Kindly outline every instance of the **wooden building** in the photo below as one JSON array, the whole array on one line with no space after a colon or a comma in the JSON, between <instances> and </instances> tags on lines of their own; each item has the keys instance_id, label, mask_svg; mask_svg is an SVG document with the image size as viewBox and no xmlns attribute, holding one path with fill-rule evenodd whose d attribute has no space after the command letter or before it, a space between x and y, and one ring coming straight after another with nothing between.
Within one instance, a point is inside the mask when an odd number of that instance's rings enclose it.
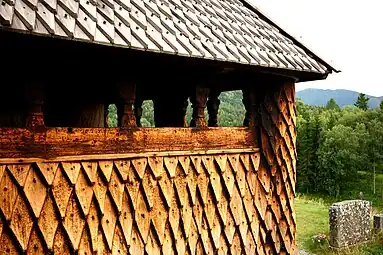
<instances>
[{"instance_id":1,"label":"wooden building","mask_svg":"<svg viewBox=\"0 0 383 255\"><path fill-rule=\"evenodd\" d=\"M296 236L296 221L294 212L296 148L296 134L295 83L326 78L328 74L336 70L279 27L246 0L0 0L0 210L0 254L260 254L293 254L297 253ZM219 93L230 90L243 90L246 113L243 127L218 127ZM156 128L141 128L142 100L153 100ZM118 109L118 128L109 128L106 124L106 106L115 103ZM188 98L192 104L193 116L191 123L186 123L185 114Z\"/></svg>"}]
</instances>

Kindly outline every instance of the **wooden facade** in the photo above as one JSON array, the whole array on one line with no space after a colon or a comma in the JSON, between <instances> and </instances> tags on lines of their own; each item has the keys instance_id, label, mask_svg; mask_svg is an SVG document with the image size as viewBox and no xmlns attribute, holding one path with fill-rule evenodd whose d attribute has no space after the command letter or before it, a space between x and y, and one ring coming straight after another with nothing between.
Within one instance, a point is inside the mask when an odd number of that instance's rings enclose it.
<instances>
[{"instance_id":1,"label":"wooden facade","mask_svg":"<svg viewBox=\"0 0 383 255\"><path fill-rule=\"evenodd\" d=\"M25 251L29 254L71 254L75 252L82 254L221 254L294 254L297 248L295 239L296 223L293 204L294 198L296 153L295 142L295 92L293 83L286 81L254 94L248 90L252 104L248 104L248 128L205 128L115 129L49 128L39 130L2 128L1 132L0 187L0 209L2 213L0 254L18 254Z\"/></svg>"},{"instance_id":2,"label":"wooden facade","mask_svg":"<svg viewBox=\"0 0 383 255\"><path fill-rule=\"evenodd\" d=\"M0 254L237 254L297 254L296 223L294 208L296 173L296 112L295 83L326 78L334 69L269 20L244 0L185 0L77 1L73 0L53 1L5 0L0 4L0 68L2 75L0 90L3 96L0 105ZM242 127L218 127L219 96L222 91L242 90L246 112ZM141 128L142 100L153 100L155 128ZM107 124L107 107L110 103L117 106L118 127L110 128ZM187 123L185 118L188 98L193 110L191 123Z\"/></svg>"}]
</instances>

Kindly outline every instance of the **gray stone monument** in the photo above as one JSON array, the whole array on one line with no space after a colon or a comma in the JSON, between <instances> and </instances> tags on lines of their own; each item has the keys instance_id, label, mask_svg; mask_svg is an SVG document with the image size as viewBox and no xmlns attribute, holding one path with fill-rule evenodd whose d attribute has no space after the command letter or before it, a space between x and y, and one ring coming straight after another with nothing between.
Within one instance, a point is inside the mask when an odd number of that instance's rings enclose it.
<instances>
[{"instance_id":1,"label":"gray stone monument","mask_svg":"<svg viewBox=\"0 0 383 255\"><path fill-rule=\"evenodd\" d=\"M340 248L364 242L370 239L371 233L371 202L364 200L349 200L335 203L329 208L330 234L330 245L335 248Z\"/></svg>"}]
</instances>

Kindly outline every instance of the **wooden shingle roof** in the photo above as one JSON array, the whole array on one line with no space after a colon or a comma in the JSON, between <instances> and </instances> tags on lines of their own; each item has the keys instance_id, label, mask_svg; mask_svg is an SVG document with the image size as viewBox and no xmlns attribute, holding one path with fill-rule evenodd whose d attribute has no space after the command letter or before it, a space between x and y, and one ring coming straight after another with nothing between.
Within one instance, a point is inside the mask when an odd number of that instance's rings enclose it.
<instances>
[{"instance_id":1,"label":"wooden shingle roof","mask_svg":"<svg viewBox=\"0 0 383 255\"><path fill-rule=\"evenodd\" d=\"M4 29L17 30L30 33L90 42L106 44L149 51L181 55L192 57L234 62L252 65L327 74L335 69L322 60L263 16L259 11L246 2L238 0L0 0L0 27Z\"/></svg>"}]
</instances>

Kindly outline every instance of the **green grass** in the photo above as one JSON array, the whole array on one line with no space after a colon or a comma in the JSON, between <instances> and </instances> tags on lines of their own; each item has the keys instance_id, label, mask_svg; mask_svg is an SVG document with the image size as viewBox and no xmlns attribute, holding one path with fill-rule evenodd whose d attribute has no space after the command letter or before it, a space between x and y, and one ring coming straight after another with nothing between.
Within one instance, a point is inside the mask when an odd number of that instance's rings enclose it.
<instances>
[{"instance_id":1,"label":"green grass","mask_svg":"<svg viewBox=\"0 0 383 255\"><path fill-rule=\"evenodd\" d=\"M376 184L375 195L373 189L373 176L371 173L364 171L358 171L356 175L348 182L346 187L341 192L340 196L337 198L320 194L304 194L305 197L315 201L319 200L327 205L331 205L333 203L341 201L346 200L360 199L360 192L364 193L363 194L363 199L371 201L372 205L375 210L383 211L383 174L381 173L376 174Z\"/></svg>"},{"instance_id":2,"label":"green grass","mask_svg":"<svg viewBox=\"0 0 383 255\"><path fill-rule=\"evenodd\" d=\"M318 234L324 234L329 235L329 229L328 208L332 203L350 199L359 199L361 191L365 200L371 201L373 206L372 215L383 212L383 173L376 174L376 193L373 192L373 178L372 174L364 171L359 171L345 189L341 191L341 195L337 198L314 194L299 194L295 201L297 224L297 237L299 248L305 250L317 255L323 254L328 255L338 254L341 255L365 255L372 254L376 255L383 254L383 235L374 237L370 243L338 251L332 251L329 247L328 241L323 246L313 242L312 237Z\"/></svg>"},{"instance_id":3,"label":"green grass","mask_svg":"<svg viewBox=\"0 0 383 255\"><path fill-rule=\"evenodd\" d=\"M309 251L315 252L316 250L314 245L312 241L312 236L319 234L324 234L328 235L329 231L328 214L328 206L321 200L316 201L302 196L298 196L295 200L295 204L297 223L297 238L299 247Z\"/></svg>"},{"instance_id":4,"label":"green grass","mask_svg":"<svg viewBox=\"0 0 383 255\"><path fill-rule=\"evenodd\" d=\"M299 248L318 255L331 255L335 254L342 255L376 255L383 254L383 236L376 236L370 243L341 250L342 251L334 251L329 248L328 241L323 245L318 245L312 241L312 236L319 234L326 234L328 237L329 231L329 226L328 211L329 205L326 200L315 198L309 198L309 197L300 195L295 199L295 204L297 223L297 237Z\"/></svg>"}]
</instances>

